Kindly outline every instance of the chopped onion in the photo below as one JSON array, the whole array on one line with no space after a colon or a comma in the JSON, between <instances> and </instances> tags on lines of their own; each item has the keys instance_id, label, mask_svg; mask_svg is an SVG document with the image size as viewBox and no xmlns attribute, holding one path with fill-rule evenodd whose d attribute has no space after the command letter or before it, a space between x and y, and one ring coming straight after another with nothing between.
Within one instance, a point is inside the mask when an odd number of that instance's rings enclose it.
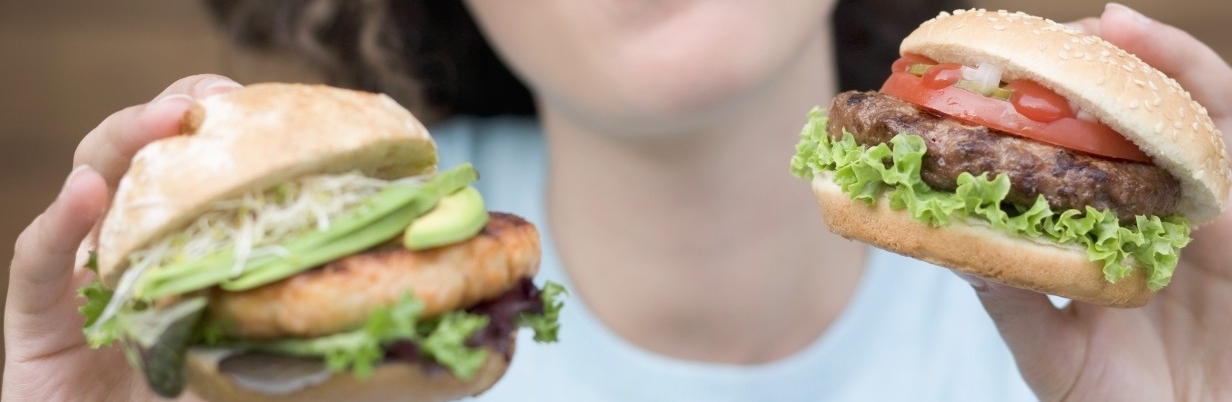
<instances>
[{"instance_id":1,"label":"chopped onion","mask_svg":"<svg viewBox=\"0 0 1232 402\"><path fill-rule=\"evenodd\" d=\"M981 93L986 96L991 94L994 89L999 88L1001 80L1002 70L999 66L986 62L981 62L977 68L971 68L964 65L961 70L963 79L979 84L977 87L982 88Z\"/></svg>"},{"instance_id":2,"label":"chopped onion","mask_svg":"<svg viewBox=\"0 0 1232 402\"><path fill-rule=\"evenodd\" d=\"M1073 109L1076 113L1076 119L1091 122L1099 123L1098 118L1094 115L1081 108L1074 107Z\"/></svg>"}]
</instances>

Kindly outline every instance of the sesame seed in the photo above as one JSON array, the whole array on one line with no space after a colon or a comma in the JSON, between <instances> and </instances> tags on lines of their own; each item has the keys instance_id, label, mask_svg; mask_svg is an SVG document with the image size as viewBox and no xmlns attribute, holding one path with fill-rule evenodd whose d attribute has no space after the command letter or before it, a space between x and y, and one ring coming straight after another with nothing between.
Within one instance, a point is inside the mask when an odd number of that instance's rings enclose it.
<instances>
[{"instance_id":1,"label":"sesame seed","mask_svg":"<svg viewBox=\"0 0 1232 402\"><path fill-rule=\"evenodd\" d=\"M1070 45L1067 43L1065 44L1063 44L1063 49L1067 50L1067 51L1072 49Z\"/></svg>"},{"instance_id":2,"label":"sesame seed","mask_svg":"<svg viewBox=\"0 0 1232 402\"><path fill-rule=\"evenodd\" d=\"M1062 59L1063 60L1068 60L1068 53L1064 51L1062 51L1058 53L1058 57Z\"/></svg>"},{"instance_id":3,"label":"sesame seed","mask_svg":"<svg viewBox=\"0 0 1232 402\"><path fill-rule=\"evenodd\" d=\"M1136 99L1130 101L1129 108L1132 109L1136 109L1139 105L1139 101Z\"/></svg>"},{"instance_id":4,"label":"sesame seed","mask_svg":"<svg viewBox=\"0 0 1232 402\"><path fill-rule=\"evenodd\" d=\"M1177 129L1179 129L1183 127L1183 124L1179 121L1174 121L1173 123L1173 127Z\"/></svg>"},{"instance_id":5,"label":"sesame seed","mask_svg":"<svg viewBox=\"0 0 1232 402\"><path fill-rule=\"evenodd\" d=\"M999 25L994 25L993 28L998 31L1002 31L1005 30L1006 27L998 24Z\"/></svg>"},{"instance_id":6,"label":"sesame seed","mask_svg":"<svg viewBox=\"0 0 1232 402\"><path fill-rule=\"evenodd\" d=\"M1159 122L1155 125L1154 129L1154 133L1156 134L1160 134L1164 128L1164 124L1163 122Z\"/></svg>"}]
</instances>

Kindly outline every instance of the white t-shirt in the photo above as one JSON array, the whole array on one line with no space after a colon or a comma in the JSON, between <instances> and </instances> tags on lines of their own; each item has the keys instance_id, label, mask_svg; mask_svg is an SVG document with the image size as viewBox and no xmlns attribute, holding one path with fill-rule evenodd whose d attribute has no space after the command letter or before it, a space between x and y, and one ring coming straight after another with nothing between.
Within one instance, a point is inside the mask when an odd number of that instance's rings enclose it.
<instances>
[{"instance_id":1,"label":"white t-shirt","mask_svg":"<svg viewBox=\"0 0 1232 402\"><path fill-rule=\"evenodd\" d=\"M853 299L824 335L794 355L765 365L732 365L695 362L666 357L638 348L612 333L576 296L565 299L559 343L539 345L530 339L530 331L521 331L516 355L505 377L476 401L518 401L1032 401L1036 399L1019 375L1013 359L969 285L946 270L880 250L872 252ZM543 240L543 257L539 279L570 285L558 259L546 219L544 196L547 167L546 149L538 124L526 118L454 118L432 128L444 169L471 161L482 175L477 185L490 209L519 214L538 226Z\"/></svg>"}]
</instances>

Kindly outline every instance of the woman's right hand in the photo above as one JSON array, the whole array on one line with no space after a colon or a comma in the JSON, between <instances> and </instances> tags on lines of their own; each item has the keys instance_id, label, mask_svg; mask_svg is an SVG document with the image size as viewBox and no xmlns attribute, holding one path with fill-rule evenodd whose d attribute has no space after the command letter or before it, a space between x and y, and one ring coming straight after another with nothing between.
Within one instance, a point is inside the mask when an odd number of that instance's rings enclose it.
<instances>
[{"instance_id":1,"label":"woman's right hand","mask_svg":"<svg viewBox=\"0 0 1232 402\"><path fill-rule=\"evenodd\" d=\"M103 213L109 197L128 168L134 153L152 141L178 134L181 118L189 106L198 98L229 91L241 87L232 80L216 75L196 75L177 81L148 103L127 108L111 115L81 140L73 158L73 169L56 199L18 237L10 270L9 285L4 318L5 363L2 393L4 401L132 401L157 399L149 390L142 375L131 368L115 346L94 350L86 344L82 331L83 318L76 310L84 301L76 296L77 289L93 280L93 272L81 268L77 253L79 246ZM196 400L187 395L180 400Z\"/></svg>"}]
</instances>

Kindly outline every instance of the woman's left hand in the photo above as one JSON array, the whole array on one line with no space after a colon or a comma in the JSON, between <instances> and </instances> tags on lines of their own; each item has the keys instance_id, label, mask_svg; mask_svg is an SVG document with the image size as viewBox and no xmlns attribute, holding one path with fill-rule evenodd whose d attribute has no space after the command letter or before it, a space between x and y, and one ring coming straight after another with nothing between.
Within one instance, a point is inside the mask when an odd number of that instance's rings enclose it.
<instances>
[{"instance_id":1,"label":"woman's left hand","mask_svg":"<svg viewBox=\"0 0 1232 402\"><path fill-rule=\"evenodd\" d=\"M1229 316L1232 306L1232 212L1228 210L1213 223L1195 231L1169 286L1158 293L1146 307L1135 309L1108 308L1076 302L1057 310L1044 295L980 280L972 280L977 293L1015 356L1022 375L1042 401L1163 401L1232 400L1232 321ZM1175 78L1209 113L1222 133L1232 133L1232 69L1218 54L1183 31L1148 18L1123 6L1110 3L1101 17L1080 21L1071 25L1100 36Z\"/></svg>"}]
</instances>

